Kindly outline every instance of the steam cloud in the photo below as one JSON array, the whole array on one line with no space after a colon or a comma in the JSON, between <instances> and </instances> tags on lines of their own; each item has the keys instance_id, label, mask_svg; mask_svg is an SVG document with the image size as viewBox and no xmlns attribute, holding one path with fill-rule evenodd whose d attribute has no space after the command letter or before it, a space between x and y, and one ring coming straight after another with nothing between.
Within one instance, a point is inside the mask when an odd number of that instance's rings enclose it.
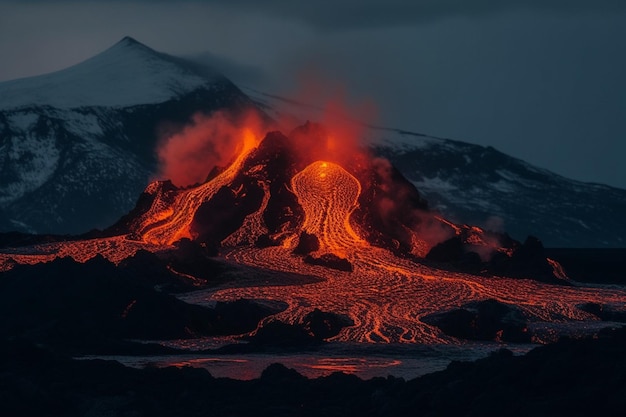
<instances>
[{"instance_id":1,"label":"steam cloud","mask_svg":"<svg viewBox=\"0 0 626 417\"><path fill-rule=\"evenodd\" d=\"M236 116L219 111L209 116L200 114L196 114L192 119L191 123L171 135L165 135L160 141L157 150L157 154L160 165L158 179L170 179L176 186L187 186L205 181L211 170L215 167L223 167L229 164L241 150L246 136L246 130L252 131L258 140L264 132L264 128L260 118L256 112L251 111L242 116Z\"/></svg>"},{"instance_id":2,"label":"steam cloud","mask_svg":"<svg viewBox=\"0 0 626 417\"><path fill-rule=\"evenodd\" d=\"M394 221L402 219L406 225L422 243L416 249L420 256L425 256L428 250L455 235L454 229L438 220L434 213L416 208L421 205L420 201L416 200L417 196L409 184L394 180L393 165L385 158L374 158L371 163L381 181L378 187L387 197L381 198L378 202L377 208L383 222L388 225Z\"/></svg>"}]
</instances>

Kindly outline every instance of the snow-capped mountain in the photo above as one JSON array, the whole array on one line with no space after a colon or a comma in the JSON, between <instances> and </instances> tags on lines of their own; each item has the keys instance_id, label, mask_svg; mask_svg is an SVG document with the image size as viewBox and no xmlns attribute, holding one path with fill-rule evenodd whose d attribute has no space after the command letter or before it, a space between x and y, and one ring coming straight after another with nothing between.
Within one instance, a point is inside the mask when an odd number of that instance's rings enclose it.
<instances>
[{"instance_id":1,"label":"snow-capped mountain","mask_svg":"<svg viewBox=\"0 0 626 417\"><path fill-rule=\"evenodd\" d=\"M185 124L194 113L226 108L236 110L253 106L274 117L288 113L304 122L319 115L318 109L249 89L241 90L226 78L204 65L157 52L130 38L125 38L106 51L70 68L50 74L0 83L0 230L45 233L79 233L109 226L135 206L137 199L157 170L155 150L158 139L157 131L164 123ZM464 223L485 225L489 228L507 232L518 239L534 233L548 246L626 247L626 223L622 217L626 210L626 191L601 185L576 182L538 168L490 148L398 130L368 127L363 139L380 154L389 158L429 201L431 206L442 211L447 218Z\"/></svg>"},{"instance_id":2,"label":"snow-capped mountain","mask_svg":"<svg viewBox=\"0 0 626 417\"><path fill-rule=\"evenodd\" d=\"M85 61L64 70L39 76L5 82L0 85L0 109L16 108L30 106L34 103L40 106L50 106L63 109L89 106L120 107L127 107L135 105L160 103L202 87L210 89L221 76L207 68L193 68L190 64L172 56L157 52L127 36L109 49Z\"/></svg>"},{"instance_id":3,"label":"snow-capped mountain","mask_svg":"<svg viewBox=\"0 0 626 417\"><path fill-rule=\"evenodd\" d=\"M108 226L134 206L137 198L156 171L155 145L157 141L157 131L162 123L186 123L195 112L208 112L222 108L236 109L252 105L249 99L227 79L210 69L153 50L131 38L127 37L99 55L64 70L45 75L0 83L0 231L14 230L43 233L78 233Z\"/></svg>"}]
</instances>

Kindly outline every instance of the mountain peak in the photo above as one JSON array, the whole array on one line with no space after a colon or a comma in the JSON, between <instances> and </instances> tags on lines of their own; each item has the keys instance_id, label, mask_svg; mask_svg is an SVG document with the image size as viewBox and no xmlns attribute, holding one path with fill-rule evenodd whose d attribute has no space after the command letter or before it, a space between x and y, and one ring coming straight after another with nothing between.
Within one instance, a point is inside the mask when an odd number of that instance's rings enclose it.
<instances>
[{"instance_id":1,"label":"mountain peak","mask_svg":"<svg viewBox=\"0 0 626 417\"><path fill-rule=\"evenodd\" d=\"M117 44L128 44L132 45L137 44L144 46L146 46L142 44L135 39L130 36L126 36L120 40Z\"/></svg>"},{"instance_id":2,"label":"mountain peak","mask_svg":"<svg viewBox=\"0 0 626 417\"><path fill-rule=\"evenodd\" d=\"M202 87L209 87L217 81L217 74L209 70L200 71L182 60L154 50L131 37L127 36L102 52L78 64L59 71L39 76L20 79L0 83L0 109L5 109L37 105L48 105L61 108L74 108L88 106L120 107L163 102Z\"/></svg>"},{"instance_id":3,"label":"mountain peak","mask_svg":"<svg viewBox=\"0 0 626 417\"><path fill-rule=\"evenodd\" d=\"M150 54L159 55L163 57L168 56L158 52L146 45L129 36L126 36L101 53L106 53L107 51L124 50L130 53L146 53Z\"/></svg>"}]
</instances>

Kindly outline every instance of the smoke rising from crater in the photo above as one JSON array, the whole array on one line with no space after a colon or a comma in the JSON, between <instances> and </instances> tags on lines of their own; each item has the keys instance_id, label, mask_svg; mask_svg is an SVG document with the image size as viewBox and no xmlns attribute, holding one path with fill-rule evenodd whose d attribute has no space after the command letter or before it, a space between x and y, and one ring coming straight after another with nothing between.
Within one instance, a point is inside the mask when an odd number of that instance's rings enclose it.
<instances>
[{"instance_id":1,"label":"smoke rising from crater","mask_svg":"<svg viewBox=\"0 0 626 417\"><path fill-rule=\"evenodd\" d=\"M209 115L197 114L193 116L191 123L182 127L163 127L157 151L159 167L158 179L169 179L176 185L182 187L204 182L213 168L227 166L243 148L246 140L260 140L265 133L266 128L257 112L251 111L239 116L220 111Z\"/></svg>"}]
</instances>

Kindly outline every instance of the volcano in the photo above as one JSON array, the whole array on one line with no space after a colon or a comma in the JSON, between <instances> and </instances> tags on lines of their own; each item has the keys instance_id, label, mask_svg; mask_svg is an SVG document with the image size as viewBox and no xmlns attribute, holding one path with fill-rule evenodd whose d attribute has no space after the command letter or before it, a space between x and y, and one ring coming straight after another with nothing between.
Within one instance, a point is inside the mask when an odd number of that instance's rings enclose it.
<instances>
[{"instance_id":1,"label":"volcano","mask_svg":"<svg viewBox=\"0 0 626 417\"><path fill-rule=\"evenodd\" d=\"M319 109L236 85L224 75L205 65L156 51L128 36L100 54L71 67L53 73L0 83L0 232L76 234L107 227L134 207L136 198L159 173L159 162L155 151L160 140L186 125L198 114L210 114L217 111L240 112L253 109L277 120L289 113L301 124L307 119L322 120ZM473 224L490 229L505 230L520 241L530 234L540 236L547 247L624 247L626 230L622 214L626 208L626 191L602 185L573 181L504 154L495 149L403 130L365 126L360 137L377 155L385 156L417 187L432 207L457 223Z\"/></svg>"},{"instance_id":2,"label":"volcano","mask_svg":"<svg viewBox=\"0 0 626 417\"><path fill-rule=\"evenodd\" d=\"M202 294L204 301L224 302L257 298L288 304L287 308L271 317L271 321L293 325L305 323L314 308L350 319L341 322L352 323L329 336L332 341L450 343L460 334L499 334L497 325L481 333L454 330L447 336L448 320L439 330L435 314L460 308L470 309L487 299L496 301L477 311L497 311L503 318L510 307L521 326L514 329L513 334L524 334L529 326L538 326L533 335L535 341L543 341L546 326L553 322L598 320L594 314L579 306L590 303L623 309L626 295L622 289L586 288L572 285L558 263L545 257L541 243L534 237L521 244L505 234L492 233L475 226L452 223L431 209L414 185L386 160L372 156L366 149L348 146L330 128L309 122L286 135L278 131L261 134L242 125L237 150L229 166L213 169L204 183L180 188L167 181L155 181L142 193L135 208L111 227L95 236L31 245L4 250L0 258L4 270L18 263L35 263L69 255L82 263L98 253L117 264L142 249L159 254L187 242L230 263L293 276L314 276L322 279L302 286L295 278L293 284L272 285L271 279L262 285L232 285Z\"/></svg>"},{"instance_id":3,"label":"volcano","mask_svg":"<svg viewBox=\"0 0 626 417\"><path fill-rule=\"evenodd\" d=\"M387 249L399 257L421 260L459 261L462 257L486 268L492 258L511 258L522 245L505 235L484 231L477 227L453 224L431 210L416 188L386 160L373 157L365 149L353 148L347 156L343 150L335 151L334 139L323 126L308 122L287 135L277 131L268 133L257 145L254 138L244 135L242 148L232 163L202 185L183 189L173 187L168 181L152 183L145 191L134 211L104 233L122 233L137 241L157 245L170 245L184 237L214 248L223 248L250 245L258 247L279 246L313 256L354 257L373 246ZM302 251L303 239L314 240L315 251ZM456 244L458 248L446 250Z\"/></svg>"}]
</instances>

